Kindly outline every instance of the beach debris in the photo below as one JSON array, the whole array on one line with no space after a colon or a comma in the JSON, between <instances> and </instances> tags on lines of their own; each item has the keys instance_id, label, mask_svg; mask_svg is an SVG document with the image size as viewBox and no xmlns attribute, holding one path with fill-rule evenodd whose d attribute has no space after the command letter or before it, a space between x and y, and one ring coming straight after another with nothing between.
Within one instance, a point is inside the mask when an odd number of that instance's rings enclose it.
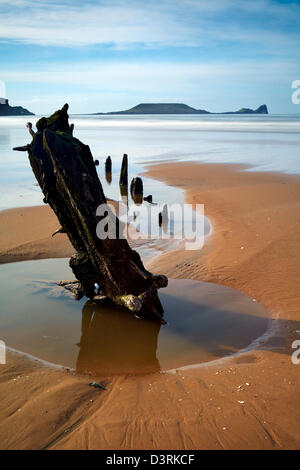
<instances>
[{"instance_id":1,"label":"beach debris","mask_svg":"<svg viewBox=\"0 0 300 470\"><path fill-rule=\"evenodd\" d=\"M121 169L119 182L120 190L121 197L124 203L128 206L128 158L127 154L124 154L123 156Z\"/></svg>"},{"instance_id":2,"label":"beach debris","mask_svg":"<svg viewBox=\"0 0 300 470\"><path fill-rule=\"evenodd\" d=\"M146 270L138 253L131 248L123 235L125 227L109 207L100 182L89 146L72 136L73 127L69 125L68 104L47 118L42 116L36 123L37 133L31 134L32 142L24 147L28 152L31 167L44 195L44 202L50 205L68 236L76 252L70 259L69 263L77 282L68 285L78 300L84 295L93 300L95 293L95 283L100 287L102 295L107 297L115 304L131 311L141 317L145 316L157 319L162 324L163 309L156 290L167 286L168 280L164 275L155 275ZM102 239L97 236L96 226L101 223L110 221L116 228L116 237ZM128 156L124 154L120 179L121 187L128 186ZM105 204L106 211L103 216L96 216L97 209Z\"/></svg>"},{"instance_id":3,"label":"beach debris","mask_svg":"<svg viewBox=\"0 0 300 470\"><path fill-rule=\"evenodd\" d=\"M17 380L21 379L22 376L18 375L20 376L17 376L17 378L13 378L13 381L17 381Z\"/></svg>"},{"instance_id":4,"label":"beach debris","mask_svg":"<svg viewBox=\"0 0 300 470\"><path fill-rule=\"evenodd\" d=\"M123 155L121 170L120 175L119 185L122 186L127 186L128 188L128 155L126 154Z\"/></svg>"},{"instance_id":5,"label":"beach debris","mask_svg":"<svg viewBox=\"0 0 300 470\"><path fill-rule=\"evenodd\" d=\"M149 196L144 197L144 201L148 202L148 203L152 204L152 199L153 201L152 195L147 195Z\"/></svg>"},{"instance_id":6,"label":"beach debris","mask_svg":"<svg viewBox=\"0 0 300 470\"><path fill-rule=\"evenodd\" d=\"M132 179L130 187L130 191L132 199L136 205L142 204L143 200L143 182L141 178L139 177L137 177Z\"/></svg>"},{"instance_id":7,"label":"beach debris","mask_svg":"<svg viewBox=\"0 0 300 470\"><path fill-rule=\"evenodd\" d=\"M107 390L104 386L96 382L93 382L89 383L89 385L95 388L103 390Z\"/></svg>"},{"instance_id":8,"label":"beach debris","mask_svg":"<svg viewBox=\"0 0 300 470\"><path fill-rule=\"evenodd\" d=\"M237 387L237 390L238 392L243 391L245 390L244 386L249 387L250 385L250 383L249 382L245 382L245 384L242 384Z\"/></svg>"},{"instance_id":9,"label":"beach debris","mask_svg":"<svg viewBox=\"0 0 300 470\"><path fill-rule=\"evenodd\" d=\"M238 400L238 403L243 404L246 402L242 400Z\"/></svg>"}]
</instances>

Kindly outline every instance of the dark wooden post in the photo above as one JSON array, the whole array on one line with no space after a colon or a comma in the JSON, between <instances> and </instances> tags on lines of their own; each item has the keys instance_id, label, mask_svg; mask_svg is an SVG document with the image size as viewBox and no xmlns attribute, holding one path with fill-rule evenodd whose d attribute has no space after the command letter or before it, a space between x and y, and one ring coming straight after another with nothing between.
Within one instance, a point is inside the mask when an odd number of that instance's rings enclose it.
<instances>
[{"instance_id":1,"label":"dark wooden post","mask_svg":"<svg viewBox=\"0 0 300 470\"><path fill-rule=\"evenodd\" d=\"M110 184L112 180L112 163L111 158L112 157L108 156L105 163L105 173L106 181Z\"/></svg>"},{"instance_id":2,"label":"dark wooden post","mask_svg":"<svg viewBox=\"0 0 300 470\"><path fill-rule=\"evenodd\" d=\"M128 186L128 158L127 154L124 154L123 156L121 169L120 176L120 180L119 182L120 186Z\"/></svg>"}]
</instances>

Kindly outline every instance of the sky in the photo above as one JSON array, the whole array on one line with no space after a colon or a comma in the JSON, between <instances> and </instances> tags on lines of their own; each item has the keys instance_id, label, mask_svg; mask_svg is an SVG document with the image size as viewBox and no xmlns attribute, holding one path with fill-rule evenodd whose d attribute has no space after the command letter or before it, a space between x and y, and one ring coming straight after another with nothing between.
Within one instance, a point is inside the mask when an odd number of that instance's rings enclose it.
<instances>
[{"instance_id":1,"label":"sky","mask_svg":"<svg viewBox=\"0 0 300 470\"><path fill-rule=\"evenodd\" d=\"M83 0L0 0L0 96L6 93L11 105L21 105L38 114L50 113L68 101L71 113L104 112L127 109L142 102L178 102L214 112L236 110L242 107L255 108L266 102L271 113L300 113L300 106L292 103L292 82L300 79L300 0Z\"/></svg>"}]
</instances>

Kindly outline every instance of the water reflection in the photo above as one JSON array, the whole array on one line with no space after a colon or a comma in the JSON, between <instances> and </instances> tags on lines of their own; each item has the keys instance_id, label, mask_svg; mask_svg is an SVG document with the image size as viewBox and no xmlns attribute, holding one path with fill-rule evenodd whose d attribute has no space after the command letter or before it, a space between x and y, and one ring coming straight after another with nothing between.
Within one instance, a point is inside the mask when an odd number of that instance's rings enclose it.
<instances>
[{"instance_id":1,"label":"water reflection","mask_svg":"<svg viewBox=\"0 0 300 470\"><path fill-rule=\"evenodd\" d=\"M107 184L111 184L112 180L112 161L110 156L108 156L105 162L105 173L106 181L109 183Z\"/></svg>"},{"instance_id":2,"label":"water reflection","mask_svg":"<svg viewBox=\"0 0 300 470\"><path fill-rule=\"evenodd\" d=\"M231 354L247 346L268 328L268 314L259 303L237 291L220 285L189 280L177 279L169 279L168 287L159 291L159 296L164 309L164 318L168 324L161 326L149 320L136 318L131 314L108 305L94 304L84 299L76 303L68 291L56 285L55 281L59 275L61 279L71 279L72 275L66 259L54 259L14 263L0 266L0 294L1 298L0 321L1 338L7 345L45 360L70 367L75 367L79 373L90 372L99 376L122 374L142 374L209 361ZM300 330L299 324L294 324L294 330Z\"/></svg>"},{"instance_id":3,"label":"water reflection","mask_svg":"<svg viewBox=\"0 0 300 470\"><path fill-rule=\"evenodd\" d=\"M156 356L158 339L158 334L160 329L160 325L152 321L142 320L126 312L107 306L100 306L89 301L85 303L82 311L81 338L79 344L79 352L76 364L76 371L79 373L91 373L97 375L144 374L155 372L160 370L160 365Z\"/></svg>"},{"instance_id":4,"label":"water reflection","mask_svg":"<svg viewBox=\"0 0 300 470\"><path fill-rule=\"evenodd\" d=\"M1 151L5 151L6 149L6 148L10 147L11 143L11 132L9 128L6 128L0 127L0 147Z\"/></svg>"},{"instance_id":5,"label":"water reflection","mask_svg":"<svg viewBox=\"0 0 300 470\"><path fill-rule=\"evenodd\" d=\"M205 362L234 353L248 345L266 330L268 322L263 308L237 291L221 286L211 285L197 281L179 280L170 279L168 288L160 291L160 296L164 309L164 317L167 321L167 325L161 326L154 321L138 318L127 312L114 307L110 304L86 302L82 310L81 333L76 369L77 373L89 373L102 376L128 374L145 374L176 367Z\"/></svg>"}]
</instances>

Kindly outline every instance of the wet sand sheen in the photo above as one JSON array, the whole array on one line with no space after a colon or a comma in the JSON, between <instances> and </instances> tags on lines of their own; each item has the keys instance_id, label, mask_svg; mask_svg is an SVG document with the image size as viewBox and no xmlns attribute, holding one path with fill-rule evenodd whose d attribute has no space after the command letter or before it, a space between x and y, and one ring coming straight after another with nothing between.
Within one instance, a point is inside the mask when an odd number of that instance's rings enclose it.
<instances>
[{"instance_id":1,"label":"wet sand sheen","mask_svg":"<svg viewBox=\"0 0 300 470\"><path fill-rule=\"evenodd\" d=\"M47 361L73 368L78 372L104 376L128 374L143 374L210 361L232 354L247 346L268 328L268 315L264 308L252 299L235 290L223 286L195 281L170 279L168 287L158 292L165 310L166 326L161 327L154 322L136 317L132 314L103 305L95 304L84 299L77 303L64 289L55 285L58 276L62 278L73 278L66 259L57 259L16 263L0 267L0 290L2 301L0 320L1 337L9 346Z\"/></svg>"}]
</instances>

